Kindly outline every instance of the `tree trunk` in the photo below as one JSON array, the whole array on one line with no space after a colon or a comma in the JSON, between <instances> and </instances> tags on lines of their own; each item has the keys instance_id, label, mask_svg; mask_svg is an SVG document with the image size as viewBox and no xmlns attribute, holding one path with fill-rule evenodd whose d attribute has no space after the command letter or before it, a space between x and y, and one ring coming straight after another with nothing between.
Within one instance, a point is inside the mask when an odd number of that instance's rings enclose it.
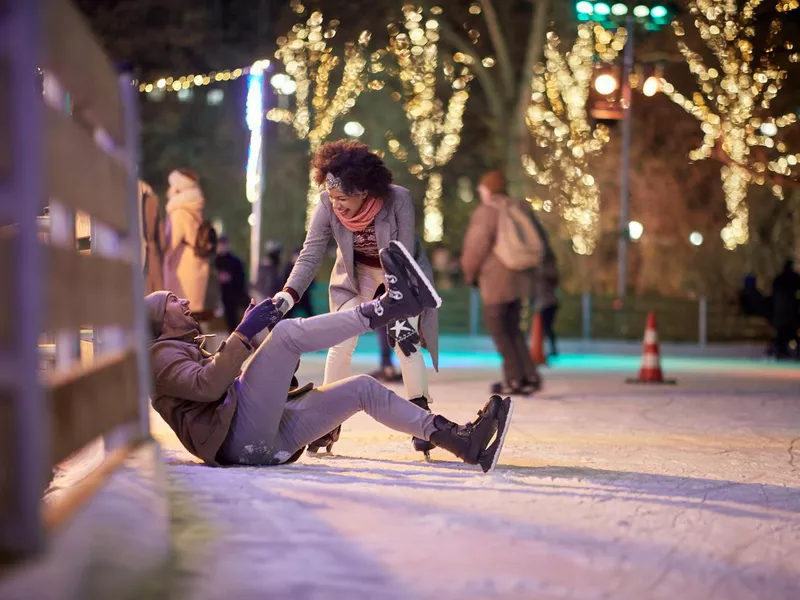
<instances>
[{"instance_id":1,"label":"tree trunk","mask_svg":"<svg viewBox=\"0 0 800 600\"><path fill-rule=\"evenodd\" d=\"M789 198L786 199L792 203L791 209L793 217L793 241L794 259L796 264L800 264L800 189L795 188L791 190Z\"/></svg>"},{"instance_id":2,"label":"tree trunk","mask_svg":"<svg viewBox=\"0 0 800 600\"><path fill-rule=\"evenodd\" d=\"M526 152L530 139L525 122L525 115L530 102L531 91L530 87L533 74L533 68L541 59L545 38L545 32L550 4L550 0L538 0L532 15L532 19L527 48L522 70L519 78L517 98L510 120L506 125L506 136L504 149L506 153L505 162L505 172L511 194L519 196L524 195L527 179L521 164L521 155Z\"/></svg>"}]
</instances>

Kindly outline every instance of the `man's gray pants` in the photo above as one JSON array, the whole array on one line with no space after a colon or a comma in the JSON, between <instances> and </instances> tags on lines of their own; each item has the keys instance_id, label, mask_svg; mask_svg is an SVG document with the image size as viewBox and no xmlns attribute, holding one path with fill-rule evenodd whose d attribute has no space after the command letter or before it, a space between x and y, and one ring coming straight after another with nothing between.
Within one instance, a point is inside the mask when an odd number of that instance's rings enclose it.
<instances>
[{"instance_id":1,"label":"man's gray pants","mask_svg":"<svg viewBox=\"0 0 800 600\"><path fill-rule=\"evenodd\" d=\"M361 410L391 429L426 440L435 430L433 415L402 398L369 376L356 376L314 389L297 399L286 401L291 381L299 359L303 353L321 351L368 331L368 321L357 309L300 319L290 319L279 322L258 349L252 359L236 382L238 405L227 437L221 448L221 457L224 462L237 464L258 465L283 463L302 447L324 435Z\"/></svg>"}]
</instances>

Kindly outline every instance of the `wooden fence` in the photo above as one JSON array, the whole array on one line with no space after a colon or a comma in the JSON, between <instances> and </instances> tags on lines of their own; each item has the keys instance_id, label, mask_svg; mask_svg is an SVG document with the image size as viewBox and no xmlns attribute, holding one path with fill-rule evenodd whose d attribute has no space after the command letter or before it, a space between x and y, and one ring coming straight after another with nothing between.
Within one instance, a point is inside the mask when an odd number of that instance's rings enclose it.
<instances>
[{"instance_id":1,"label":"wooden fence","mask_svg":"<svg viewBox=\"0 0 800 600\"><path fill-rule=\"evenodd\" d=\"M9 560L41 551L51 530L65 523L149 434L148 414L149 370L147 362L136 177L137 139L136 97L130 76L119 76L76 9L66 0L0 0L0 557ZM100 466L53 504L41 501L55 465L99 439L105 454ZM92 250L79 252L76 229L89 227ZM47 348L55 348L54 364L42 367ZM91 343L91 352L81 351L81 330Z\"/></svg>"}]
</instances>

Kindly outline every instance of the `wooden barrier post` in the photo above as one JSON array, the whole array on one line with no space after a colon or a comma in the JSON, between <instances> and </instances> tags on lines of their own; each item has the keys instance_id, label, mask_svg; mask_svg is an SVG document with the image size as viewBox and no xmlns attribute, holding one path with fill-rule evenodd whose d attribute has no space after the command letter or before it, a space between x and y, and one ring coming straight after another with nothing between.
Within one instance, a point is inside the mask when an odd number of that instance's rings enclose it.
<instances>
[{"instance_id":1,"label":"wooden barrier post","mask_svg":"<svg viewBox=\"0 0 800 600\"><path fill-rule=\"evenodd\" d=\"M43 133L41 91L37 69L38 49L43 42L38 3L27 0L5 0L5 11L0 11L0 66L7 80L0 87L6 114L0 114L4 124L0 129L0 154L7 163L0 174L0 225L13 223L15 227L3 227L0 252L5 264L0 270L0 332L5 332L0 342L0 426L7 429L0 434L0 467L0 552L23 556L43 547L44 533L40 518L40 501L46 482L49 460L46 396L38 378L38 337L43 328L43 306L45 291L42 277L44 252L38 241L37 219L44 204L43 149L40 143Z\"/></svg>"},{"instance_id":2,"label":"wooden barrier post","mask_svg":"<svg viewBox=\"0 0 800 600\"><path fill-rule=\"evenodd\" d=\"M0 555L29 555L43 548L46 525L55 528L76 513L149 432L149 369L141 265L136 165L138 157L136 99L130 76L119 77L78 11L68 0L0 0L0 185ZM110 432L117 448L88 478L42 512L42 497L50 468ZM42 333L57 335L57 369L47 377L40 375L38 341ZM75 347L81 328L90 326L100 343L91 360L80 365ZM89 254L77 251L74 217L88 214L95 246ZM40 239L37 220L49 201L53 209L51 239Z\"/></svg>"}]
</instances>

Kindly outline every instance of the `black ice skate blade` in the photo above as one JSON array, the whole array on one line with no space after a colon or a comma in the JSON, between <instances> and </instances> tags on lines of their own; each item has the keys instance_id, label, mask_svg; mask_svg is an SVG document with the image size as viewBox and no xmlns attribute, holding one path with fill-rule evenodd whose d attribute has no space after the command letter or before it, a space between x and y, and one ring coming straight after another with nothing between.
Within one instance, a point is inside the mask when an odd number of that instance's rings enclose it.
<instances>
[{"instance_id":1,"label":"black ice skate blade","mask_svg":"<svg viewBox=\"0 0 800 600\"><path fill-rule=\"evenodd\" d=\"M508 396L509 404L509 408L502 431L499 431L496 439L479 458L479 463L484 473L491 473L495 468L503 448L513 414L514 410L514 402L512 397ZM491 456L491 461L485 460Z\"/></svg>"},{"instance_id":2,"label":"black ice skate blade","mask_svg":"<svg viewBox=\"0 0 800 600\"><path fill-rule=\"evenodd\" d=\"M421 268L413 257L401 242L394 240L390 241L390 246L398 248L402 252L409 263L414 268L417 277L426 287L428 291L435 301L436 305L435 308L439 308L442 304L442 300L431 283L421 269Z\"/></svg>"}]
</instances>

